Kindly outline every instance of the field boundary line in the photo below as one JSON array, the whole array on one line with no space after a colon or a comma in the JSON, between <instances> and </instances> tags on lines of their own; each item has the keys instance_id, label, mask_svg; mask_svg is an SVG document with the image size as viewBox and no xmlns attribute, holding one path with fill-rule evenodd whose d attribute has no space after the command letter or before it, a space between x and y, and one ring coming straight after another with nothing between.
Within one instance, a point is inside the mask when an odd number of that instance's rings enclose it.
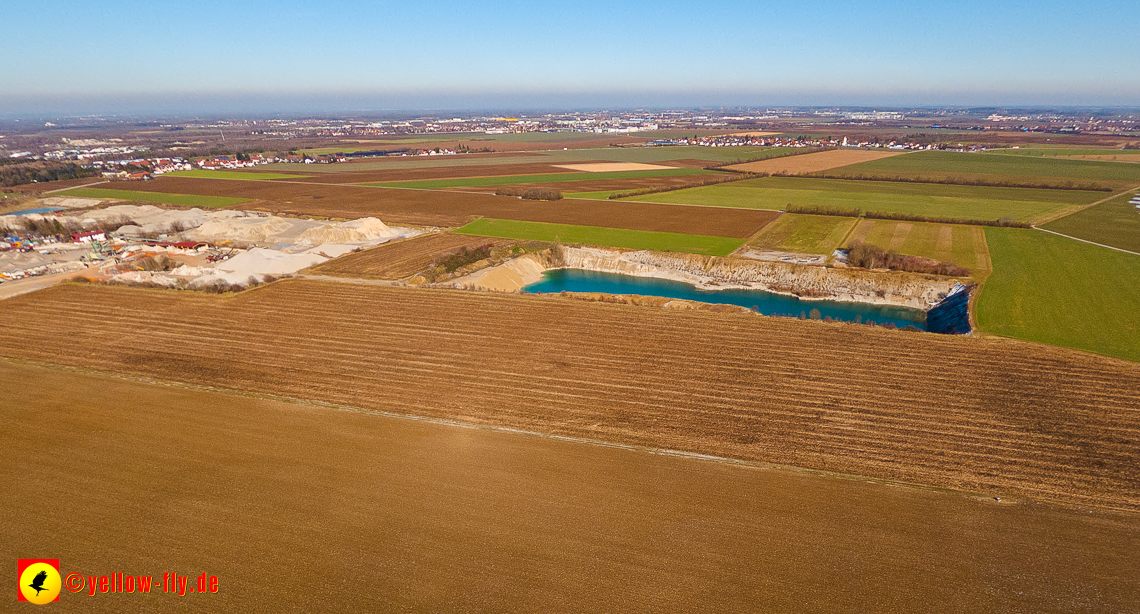
<instances>
[{"instance_id":1,"label":"field boundary line","mask_svg":"<svg viewBox=\"0 0 1140 614\"><path fill-rule=\"evenodd\" d=\"M845 244L847 243L851 236L865 219L866 218L860 217L854 218L854 222L839 243L837 249L843 249Z\"/></svg>"},{"instance_id":2,"label":"field boundary line","mask_svg":"<svg viewBox=\"0 0 1140 614\"><path fill-rule=\"evenodd\" d=\"M110 180L103 180L98 182L76 186L72 186L55 190L47 191L42 194L52 194L66 191L76 189L88 187L98 185L110 183Z\"/></svg>"},{"instance_id":3,"label":"field boundary line","mask_svg":"<svg viewBox=\"0 0 1140 614\"><path fill-rule=\"evenodd\" d=\"M1098 243L1084 239L1079 238L1035 226L1034 229L1040 231L1089 244L1096 246L1129 254L1140 256L1140 252L1136 252L1108 245Z\"/></svg>"},{"instance_id":4,"label":"field boundary line","mask_svg":"<svg viewBox=\"0 0 1140 614\"><path fill-rule=\"evenodd\" d=\"M787 213L782 212L770 222L759 229L745 240L739 247L734 250L728 255L734 255L741 250L751 246L752 242L758 238L760 234L763 232Z\"/></svg>"},{"instance_id":5,"label":"field boundary line","mask_svg":"<svg viewBox=\"0 0 1140 614\"><path fill-rule=\"evenodd\" d=\"M984 227L975 227L978 233L983 246L985 247L985 257L988 263L988 267L985 272L976 278L977 287L976 292L973 292L968 302L968 320L971 326L971 335L990 334L982 331L978 315L977 308L989 276L993 274L993 260L989 249Z\"/></svg>"},{"instance_id":6,"label":"field boundary line","mask_svg":"<svg viewBox=\"0 0 1140 614\"><path fill-rule=\"evenodd\" d=\"M1100 204L1140 189L1140 186L1136 186L1111 195L1107 197L1072 210L1068 207L1049 215L1043 216L1040 220L1033 222L1034 227L1053 222L1076 214Z\"/></svg>"}]
</instances>

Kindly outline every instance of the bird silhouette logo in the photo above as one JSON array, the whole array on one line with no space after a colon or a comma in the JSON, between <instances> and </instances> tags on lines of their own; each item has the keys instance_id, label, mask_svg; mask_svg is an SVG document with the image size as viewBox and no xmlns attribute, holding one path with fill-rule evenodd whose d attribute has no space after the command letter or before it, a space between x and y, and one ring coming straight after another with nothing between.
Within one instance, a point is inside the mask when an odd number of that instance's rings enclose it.
<instances>
[{"instance_id":1,"label":"bird silhouette logo","mask_svg":"<svg viewBox=\"0 0 1140 614\"><path fill-rule=\"evenodd\" d=\"M19 559L17 568L19 584L18 601L25 601L40 604L45 604L59 599L59 595L62 585L58 559Z\"/></svg>"},{"instance_id":2,"label":"bird silhouette logo","mask_svg":"<svg viewBox=\"0 0 1140 614\"><path fill-rule=\"evenodd\" d=\"M27 585L32 589L36 591L38 597L42 591L45 590L44 583L47 579L47 572L41 570L35 577L31 584Z\"/></svg>"}]
</instances>

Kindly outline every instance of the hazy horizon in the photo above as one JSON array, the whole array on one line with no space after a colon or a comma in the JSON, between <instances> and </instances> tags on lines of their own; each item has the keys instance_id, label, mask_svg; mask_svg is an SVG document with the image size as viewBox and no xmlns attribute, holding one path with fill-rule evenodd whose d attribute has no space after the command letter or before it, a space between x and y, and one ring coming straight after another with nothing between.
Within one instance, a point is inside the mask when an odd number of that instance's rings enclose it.
<instances>
[{"instance_id":1,"label":"hazy horizon","mask_svg":"<svg viewBox=\"0 0 1140 614\"><path fill-rule=\"evenodd\" d=\"M100 116L247 116L251 117L439 113L538 113L682 109L857 108L886 110L903 109L954 109L979 108L1064 110L1072 109L1140 111L1140 104L1091 101L1057 104L1017 98L999 100L982 97L975 99L886 99L856 96L844 98L823 96L760 96L704 94L691 96L629 93L576 93L572 94L500 93L443 96L429 93L395 96L331 93L309 94L224 93L136 95L72 98L16 99L0 97L0 119L22 118Z\"/></svg>"},{"instance_id":2,"label":"hazy horizon","mask_svg":"<svg viewBox=\"0 0 1140 614\"><path fill-rule=\"evenodd\" d=\"M370 6L341 2L309 4L199 2L193 5L153 5L143 13L127 3L55 3L50 10L29 4L9 6L0 50L8 60L0 66L0 115L139 113L277 113L455 109L740 106L1067 106L1140 107L1140 70L1135 70L1135 32L1118 24L1140 23L1140 4L1115 1L1089 6L1072 3L968 0L949 6L919 6L897 1L821 2L809 6L774 4L603 3L591 0L570 6L536 6L516 2Z\"/></svg>"}]
</instances>

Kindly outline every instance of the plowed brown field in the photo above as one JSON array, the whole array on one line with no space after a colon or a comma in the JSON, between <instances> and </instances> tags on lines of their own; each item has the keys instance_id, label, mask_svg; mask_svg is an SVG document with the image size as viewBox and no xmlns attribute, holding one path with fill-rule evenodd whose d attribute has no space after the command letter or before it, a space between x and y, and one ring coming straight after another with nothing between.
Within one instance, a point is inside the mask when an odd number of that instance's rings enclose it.
<instances>
[{"instance_id":1,"label":"plowed brown field","mask_svg":"<svg viewBox=\"0 0 1140 614\"><path fill-rule=\"evenodd\" d=\"M1140 364L1009 340L952 337L737 314L664 310L565 299L287 280L230 297L71 284L0 302L0 355L95 368L412 414L985 492L1138 510L1140 499Z\"/></svg>"},{"instance_id":2,"label":"plowed brown field","mask_svg":"<svg viewBox=\"0 0 1140 614\"><path fill-rule=\"evenodd\" d=\"M705 175L684 175L680 176L650 177L601 180L588 180L568 182L542 183L534 184L557 189L564 193L601 191L610 190L632 190L644 188L662 188L669 187L682 188L688 186L695 187L715 176ZM451 190L494 192L498 186L473 186L450 188Z\"/></svg>"},{"instance_id":3,"label":"plowed brown field","mask_svg":"<svg viewBox=\"0 0 1140 614\"><path fill-rule=\"evenodd\" d=\"M98 177L89 177L76 179L47 182L24 184L4 189L10 189L17 193L40 195L45 195L46 192L67 188L100 184L99 187L116 189L121 185L127 183L137 183L121 181L111 182L105 179ZM62 194L59 196L66 196L66 194ZM48 194L45 196L52 196Z\"/></svg>"},{"instance_id":4,"label":"plowed brown field","mask_svg":"<svg viewBox=\"0 0 1140 614\"><path fill-rule=\"evenodd\" d=\"M20 401L0 404L4 436L0 456L0 557L8 561L47 554L62 561L62 573L156 575L174 570L191 578L205 571L219 579L219 593L63 593L48 612L272 613L359 612L534 612L883 614L1114 613L1134 611L1140 586L1138 514L1040 504L1007 504L944 492L689 459L514 433L400 419L0 360L0 398Z\"/></svg>"},{"instance_id":5,"label":"plowed brown field","mask_svg":"<svg viewBox=\"0 0 1140 614\"><path fill-rule=\"evenodd\" d=\"M660 162L661 165L682 168L694 168L703 169L717 163L715 161L699 159L678 159L676 160L669 160Z\"/></svg>"},{"instance_id":6,"label":"plowed brown field","mask_svg":"<svg viewBox=\"0 0 1140 614\"><path fill-rule=\"evenodd\" d=\"M459 226L477 217L583 225L737 238L745 238L753 234L777 216L777 212L626 202L619 204L601 201L546 202L521 200L513 197L451 191L435 191L271 181L231 181L182 177L165 177L154 181L115 183L115 189L186 194L235 196L263 201L236 205L238 209L259 208L273 212L346 218L377 217L390 224L411 224L445 226Z\"/></svg>"},{"instance_id":7,"label":"plowed brown field","mask_svg":"<svg viewBox=\"0 0 1140 614\"><path fill-rule=\"evenodd\" d=\"M893 151L859 150L833 150L800 155L782 157L734 165L726 168L739 171L761 173L788 173L792 174L816 172L899 155L907 152Z\"/></svg>"},{"instance_id":8,"label":"plowed brown field","mask_svg":"<svg viewBox=\"0 0 1140 614\"><path fill-rule=\"evenodd\" d=\"M425 270L437 256L454 252L464 247L473 248L487 244L504 245L513 242L509 240L448 233L436 233L384 244L377 247L335 259L308 269L312 274L383 280L400 280Z\"/></svg>"},{"instance_id":9,"label":"plowed brown field","mask_svg":"<svg viewBox=\"0 0 1140 614\"><path fill-rule=\"evenodd\" d=\"M530 163L528 164L510 164L421 168L396 168L384 170L366 170L322 173L316 176L285 180L314 183L356 184L374 182L409 181L477 177L490 177L535 174L573 173L574 171L546 163Z\"/></svg>"}]
</instances>

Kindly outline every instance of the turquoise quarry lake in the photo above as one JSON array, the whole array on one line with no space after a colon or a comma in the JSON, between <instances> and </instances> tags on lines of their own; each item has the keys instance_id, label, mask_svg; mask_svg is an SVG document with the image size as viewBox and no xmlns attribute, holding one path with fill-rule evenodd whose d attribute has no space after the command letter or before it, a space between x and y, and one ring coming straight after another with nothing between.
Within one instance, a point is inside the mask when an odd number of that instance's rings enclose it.
<instances>
[{"instance_id":1,"label":"turquoise quarry lake","mask_svg":"<svg viewBox=\"0 0 1140 614\"><path fill-rule=\"evenodd\" d=\"M1 215L7 215L14 216L32 214L40 214L64 210L62 207L44 207L40 208L29 209L7 213Z\"/></svg>"},{"instance_id":2,"label":"turquoise quarry lake","mask_svg":"<svg viewBox=\"0 0 1140 614\"><path fill-rule=\"evenodd\" d=\"M523 293L543 293L576 292L655 296L719 304L732 304L755 310L762 314L793 317L810 317L812 310L818 310L820 318L852 322L874 323L879 325L892 324L898 327L914 326L925 331L925 311L903 307L823 300L806 300L760 290L733 289L708 291L698 289L693 285L676 281L573 269L561 269L545 272L543 280L522 288Z\"/></svg>"}]
</instances>

